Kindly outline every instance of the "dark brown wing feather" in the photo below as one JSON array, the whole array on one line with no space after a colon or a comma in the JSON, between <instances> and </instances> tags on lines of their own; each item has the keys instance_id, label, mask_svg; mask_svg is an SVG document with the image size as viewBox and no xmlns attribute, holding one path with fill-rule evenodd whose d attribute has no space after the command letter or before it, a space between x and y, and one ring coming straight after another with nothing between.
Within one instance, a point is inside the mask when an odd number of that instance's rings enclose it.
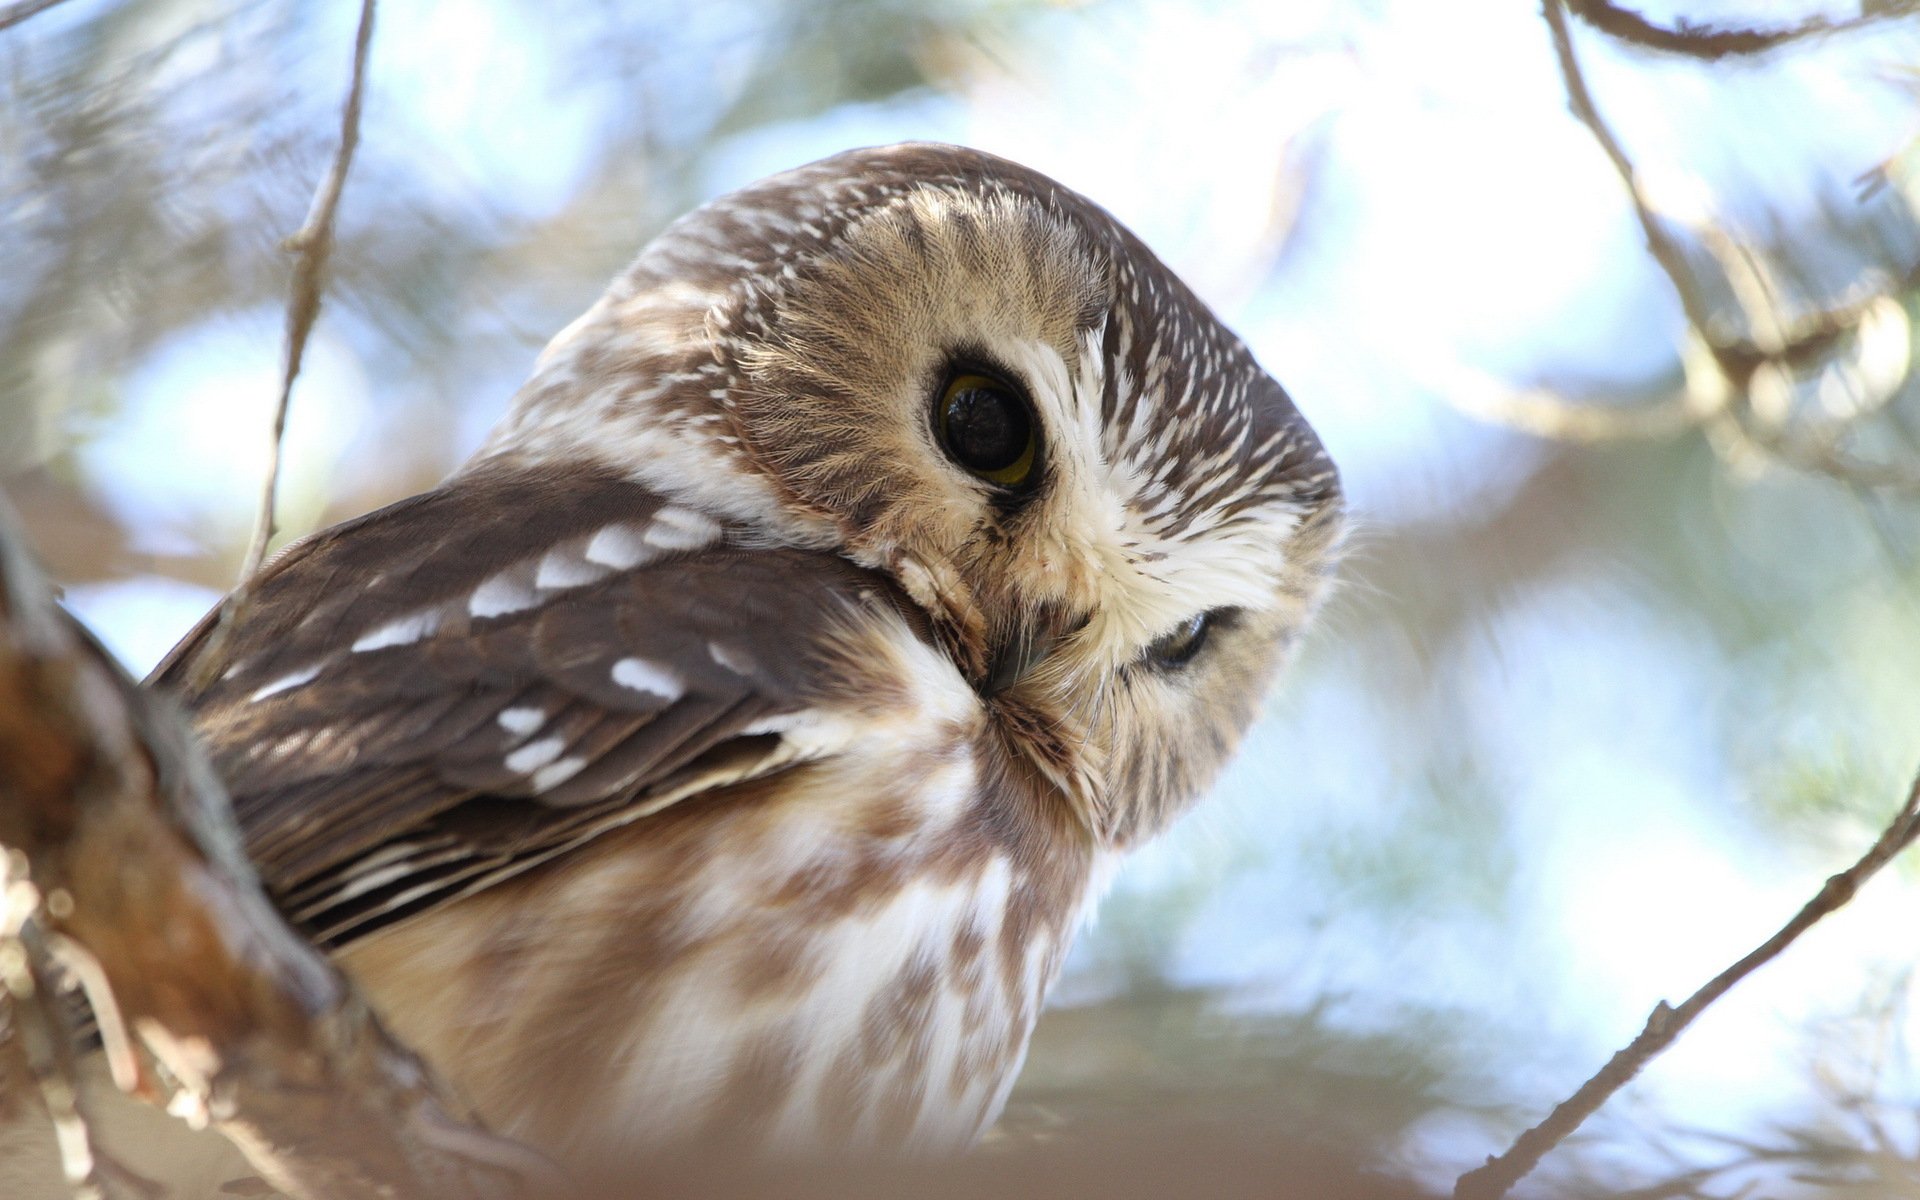
<instances>
[{"instance_id":1,"label":"dark brown wing feather","mask_svg":"<svg viewBox=\"0 0 1920 1200\"><path fill-rule=\"evenodd\" d=\"M152 682L186 701L232 796L248 848L272 893L323 942L335 945L519 871L688 793L773 770L793 760L778 718L803 713L820 699L820 655L857 609L894 603L880 580L833 556L786 550L746 550L670 537L637 565L609 567L586 553L593 536L612 527L630 550L661 513L661 500L640 486L605 476L494 472L471 475L317 535L288 550L263 573L252 602L208 671L195 667L213 629L211 615L157 668ZM489 584L519 607L473 601ZM543 560L560 564L550 587L537 585ZM191 692L194 676L215 681Z\"/></svg>"}]
</instances>

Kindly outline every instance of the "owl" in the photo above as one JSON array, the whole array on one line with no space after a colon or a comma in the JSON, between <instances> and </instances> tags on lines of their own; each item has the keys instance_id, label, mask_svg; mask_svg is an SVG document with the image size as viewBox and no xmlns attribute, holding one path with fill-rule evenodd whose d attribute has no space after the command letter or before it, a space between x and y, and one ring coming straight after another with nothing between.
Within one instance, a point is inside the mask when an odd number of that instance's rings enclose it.
<instances>
[{"instance_id":1,"label":"owl","mask_svg":"<svg viewBox=\"0 0 1920 1200\"><path fill-rule=\"evenodd\" d=\"M390 1024L500 1130L568 1160L718 1143L753 1151L938 1153L968 1146L1001 1110L1068 944L1121 858L1190 807L1228 757L1331 576L1342 518L1337 472L1288 395L1182 283L1107 212L1030 169L968 148L913 144L844 153L718 199L671 225L543 355L490 440L440 487L298 541L269 565L225 634L210 615L155 673L186 705L229 787L248 848L276 902L361 985Z\"/></svg>"}]
</instances>

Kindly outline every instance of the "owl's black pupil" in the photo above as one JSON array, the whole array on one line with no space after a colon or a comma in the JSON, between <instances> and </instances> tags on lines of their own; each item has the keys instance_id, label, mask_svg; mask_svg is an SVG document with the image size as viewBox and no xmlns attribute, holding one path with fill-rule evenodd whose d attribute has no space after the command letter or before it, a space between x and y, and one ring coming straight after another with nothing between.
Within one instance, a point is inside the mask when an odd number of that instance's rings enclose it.
<instances>
[{"instance_id":1,"label":"owl's black pupil","mask_svg":"<svg viewBox=\"0 0 1920 1200\"><path fill-rule=\"evenodd\" d=\"M1018 398L1004 391L982 386L970 386L957 391L947 398L944 429L949 451L960 464L975 471L996 471L1012 466L1025 452L1031 437L1030 419Z\"/></svg>"}]
</instances>

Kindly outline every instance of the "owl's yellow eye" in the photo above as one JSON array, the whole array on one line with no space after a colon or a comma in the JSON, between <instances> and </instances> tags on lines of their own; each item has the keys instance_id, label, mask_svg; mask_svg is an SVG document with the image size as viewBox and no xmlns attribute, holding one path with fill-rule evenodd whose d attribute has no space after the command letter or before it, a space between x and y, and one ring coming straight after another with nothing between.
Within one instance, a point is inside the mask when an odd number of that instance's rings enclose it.
<instances>
[{"instance_id":1,"label":"owl's yellow eye","mask_svg":"<svg viewBox=\"0 0 1920 1200\"><path fill-rule=\"evenodd\" d=\"M936 406L936 426L942 446L953 461L976 476L1004 487L1021 488L1033 480L1037 458L1037 437L1032 416L1024 398L1012 386L987 375L963 372L952 375L943 388Z\"/></svg>"}]
</instances>

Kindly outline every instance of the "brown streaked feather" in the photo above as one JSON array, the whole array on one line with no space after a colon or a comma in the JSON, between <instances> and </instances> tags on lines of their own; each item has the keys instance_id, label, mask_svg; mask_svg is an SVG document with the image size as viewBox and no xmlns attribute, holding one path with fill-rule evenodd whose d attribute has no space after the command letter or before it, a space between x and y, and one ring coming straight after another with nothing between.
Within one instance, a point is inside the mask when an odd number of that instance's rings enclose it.
<instances>
[{"instance_id":1,"label":"brown streaked feather","mask_svg":"<svg viewBox=\"0 0 1920 1200\"><path fill-rule=\"evenodd\" d=\"M796 757L781 735L755 724L804 713L819 699L818 656L864 605L893 609L890 586L841 559L816 553L695 544L678 528L640 564L620 569L584 556L596 532L623 530L614 563L636 556L664 505L643 487L604 475L518 472L493 468L300 542L269 567L203 689L183 695L231 793L250 853L272 892L325 943L338 944L499 880L692 792L780 769ZM212 628L211 615L154 673L156 686L185 692ZM498 581L517 608L473 604L476 591ZM538 587L541 560L557 561L550 587Z\"/></svg>"}]
</instances>

